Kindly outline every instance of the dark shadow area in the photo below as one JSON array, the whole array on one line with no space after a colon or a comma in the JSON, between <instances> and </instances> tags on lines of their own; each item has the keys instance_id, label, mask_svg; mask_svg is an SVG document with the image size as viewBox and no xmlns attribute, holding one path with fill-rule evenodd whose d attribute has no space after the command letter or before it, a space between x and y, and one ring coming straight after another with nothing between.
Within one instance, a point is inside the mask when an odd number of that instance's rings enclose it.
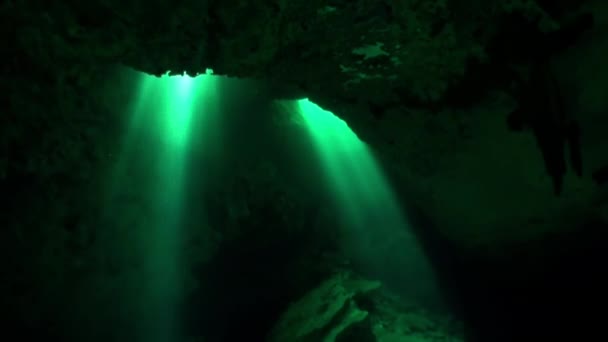
<instances>
[{"instance_id":1,"label":"dark shadow area","mask_svg":"<svg viewBox=\"0 0 608 342\"><path fill-rule=\"evenodd\" d=\"M283 235L269 241L259 241L259 235L249 236L242 240L226 243L210 262L199 270L200 274L205 276L201 279L201 286L188 302L184 320L187 334L191 336L204 336L206 341L214 342L227 341L262 341L292 300L299 297L322 280L324 275L309 275L304 282L294 282L294 276L298 270L294 267L299 253L303 253L302 237ZM279 231L285 228L275 227ZM269 221L262 224L271 224Z\"/></svg>"},{"instance_id":2,"label":"dark shadow area","mask_svg":"<svg viewBox=\"0 0 608 342\"><path fill-rule=\"evenodd\" d=\"M607 261L605 247L608 231L605 224L590 222L572 232L548 236L541 240L518 244L504 245L501 249L488 254L472 253L456 246L437 234L432 219L413 208L408 208L408 214L436 268L446 300L451 306L456 316L464 321L467 341L472 342L492 342L574 340L592 340L601 335L604 328L602 309L606 302L606 290L608 283L605 278Z\"/></svg>"}]
</instances>

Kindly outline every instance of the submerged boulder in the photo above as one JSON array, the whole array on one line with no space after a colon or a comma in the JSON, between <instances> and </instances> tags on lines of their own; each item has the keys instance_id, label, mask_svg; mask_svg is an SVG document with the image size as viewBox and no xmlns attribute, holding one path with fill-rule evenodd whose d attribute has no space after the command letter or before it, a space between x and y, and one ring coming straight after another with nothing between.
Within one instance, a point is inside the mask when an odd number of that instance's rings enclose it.
<instances>
[{"instance_id":1,"label":"submerged boulder","mask_svg":"<svg viewBox=\"0 0 608 342\"><path fill-rule=\"evenodd\" d=\"M378 281L367 280L349 272L340 272L326 280L288 307L270 333L268 341L275 342L292 342L307 341L338 342L342 341L381 342L403 341L418 342L454 342L461 341L457 332L450 330L451 321L441 319L432 314L403 303L397 296L389 294Z\"/></svg>"}]
</instances>

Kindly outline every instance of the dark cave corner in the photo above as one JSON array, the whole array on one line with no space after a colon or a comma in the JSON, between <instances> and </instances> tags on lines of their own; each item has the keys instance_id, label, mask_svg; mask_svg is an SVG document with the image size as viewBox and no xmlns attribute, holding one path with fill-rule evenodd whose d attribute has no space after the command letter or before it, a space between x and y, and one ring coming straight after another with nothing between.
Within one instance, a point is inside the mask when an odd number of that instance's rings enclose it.
<instances>
[{"instance_id":1,"label":"dark cave corner","mask_svg":"<svg viewBox=\"0 0 608 342\"><path fill-rule=\"evenodd\" d=\"M247 340L254 341L263 341L289 303L302 295L309 289L317 285L327 274L318 274L316 279L311 277L300 283L295 283L290 279L294 274L294 253L301 245L291 236L284 240L278 240L247 248L243 241L236 241L226 244L221 250L200 272L205 275L199 290L187 300L184 331L190 336L204 336L206 341L214 342Z\"/></svg>"},{"instance_id":2,"label":"dark cave corner","mask_svg":"<svg viewBox=\"0 0 608 342\"><path fill-rule=\"evenodd\" d=\"M608 236L608 225L600 220L592 220L570 232L553 234L533 241L512 244L506 243L497 250L484 253L474 253L456 246L440 236L435 234L431 220L410 207L409 213L418 235L434 265L447 302L458 319L464 322L466 342L504 342L538 340L593 340L603 332L603 316L597 313L608 301L605 289L608 285L605 275L605 262L608 256L604 244Z\"/></svg>"}]
</instances>

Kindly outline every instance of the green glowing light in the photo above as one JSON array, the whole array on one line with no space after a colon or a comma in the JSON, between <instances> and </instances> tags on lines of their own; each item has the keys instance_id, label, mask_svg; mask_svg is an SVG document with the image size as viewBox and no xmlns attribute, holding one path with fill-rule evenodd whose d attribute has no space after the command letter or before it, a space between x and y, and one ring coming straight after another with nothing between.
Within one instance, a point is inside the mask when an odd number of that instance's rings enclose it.
<instances>
[{"instance_id":1,"label":"green glowing light","mask_svg":"<svg viewBox=\"0 0 608 342\"><path fill-rule=\"evenodd\" d=\"M348 126L346 122L307 99L297 101L299 113L305 122L322 163L337 201L351 223L358 226L360 219L356 219L361 213L360 206L366 206L365 202L372 198L376 198L378 194L373 192L380 191L386 187L382 182L380 174L373 158L366 146Z\"/></svg>"},{"instance_id":2,"label":"green glowing light","mask_svg":"<svg viewBox=\"0 0 608 342\"><path fill-rule=\"evenodd\" d=\"M309 132L324 166L331 186L342 211L348 216L344 219L353 227L357 227L373 223L369 220L380 219L384 222L389 221L396 225L403 222L399 207L390 187L372 153L369 149L348 126L345 122L332 113L321 108L309 100L305 99L298 101L299 112L307 124Z\"/></svg>"},{"instance_id":3,"label":"green glowing light","mask_svg":"<svg viewBox=\"0 0 608 342\"><path fill-rule=\"evenodd\" d=\"M194 77L166 74L160 77L134 73L133 77L139 80L134 96L130 116L123 141L123 150L116 159L108 196L108 208L112 207L112 198L120 197L122 192L137 194L145 199L148 210L146 215L149 220L144 226L132 228L145 231L145 239L138 241L143 265L142 287L137 298L131 298L138 308L138 318L147 328L142 331L143 340L168 341L175 340L172 336L177 326L179 300L183 287L181 253L182 237L180 227L182 220L182 212L186 171L187 155L193 140L192 129L208 128L206 123L216 111L215 91L217 79L208 73ZM195 141L200 145L200 138Z\"/></svg>"},{"instance_id":4,"label":"green glowing light","mask_svg":"<svg viewBox=\"0 0 608 342\"><path fill-rule=\"evenodd\" d=\"M165 129L168 142L179 148L183 147L187 142L188 134L193 108L193 101L196 89L194 79L188 76L176 76L172 77L168 77L164 80L161 78L159 85L163 94L166 98Z\"/></svg>"},{"instance_id":5,"label":"green glowing light","mask_svg":"<svg viewBox=\"0 0 608 342\"><path fill-rule=\"evenodd\" d=\"M310 131L315 137L316 142L322 144L339 144L339 149L352 151L365 149L365 146L343 120L339 118L332 113L325 110L307 99L298 101L299 110ZM327 150L326 146L320 146L322 150Z\"/></svg>"},{"instance_id":6,"label":"green glowing light","mask_svg":"<svg viewBox=\"0 0 608 342\"><path fill-rule=\"evenodd\" d=\"M430 264L402 214L401 209L389 183L367 145L360 140L344 121L305 98L297 102L297 113L306 124L317 153L325 170L328 186L333 195L336 208L346 229L346 238L342 242L344 250L359 264L376 277L387 279L396 278L396 274L406 278L411 292L427 293L438 298L435 278ZM387 265L387 260L392 260L392 266ZM388 248L396 244L397 248Z\"/></svg>"}]
</instances>

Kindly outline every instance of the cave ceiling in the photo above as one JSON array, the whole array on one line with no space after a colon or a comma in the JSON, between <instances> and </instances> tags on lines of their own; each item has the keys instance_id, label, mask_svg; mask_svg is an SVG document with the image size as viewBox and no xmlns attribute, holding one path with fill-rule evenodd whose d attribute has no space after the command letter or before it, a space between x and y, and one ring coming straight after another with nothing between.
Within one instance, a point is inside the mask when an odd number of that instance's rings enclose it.
<instances>
[{"instance_id":1,"label":"cave ceiling","mask_svg":"<svg viewBox=\"0 0 608 342\"><path fill-rule=\"evenodd\" d=\"M559 227L571 227L591 218L608 220L605 213L608 198L592 175L608 161L606 136L608 101L602 91L608 81L608 73L600 68L608 41L601 33L608 28L608 12L600 0L575 9L572 1L384 0L289 0L170 0L12 1L0 5L0 23L4 38L1 86L4 96L0 168L3 176L29 166L37 154L50 154L23 142L24 137L61 130L59 145L76 136L98 146L113 144L106 125L87 136L67 133L56 125L72 115L83 119L72 127L75 132L105 119L97 114L102 111L89 96L108 88L107 70L119 64L157 76L167 73L197 75L210 68L218 75L259 80L274 97L307 97L346 120L353 130L377 152L404 198L435 219L445 234L462 241L487 242L505 238L518 239ZM59 169L79 167L75 152L59 156L49 164ZM18 146L28 157L11 153Z\"/></svg>"}]
</instances>

